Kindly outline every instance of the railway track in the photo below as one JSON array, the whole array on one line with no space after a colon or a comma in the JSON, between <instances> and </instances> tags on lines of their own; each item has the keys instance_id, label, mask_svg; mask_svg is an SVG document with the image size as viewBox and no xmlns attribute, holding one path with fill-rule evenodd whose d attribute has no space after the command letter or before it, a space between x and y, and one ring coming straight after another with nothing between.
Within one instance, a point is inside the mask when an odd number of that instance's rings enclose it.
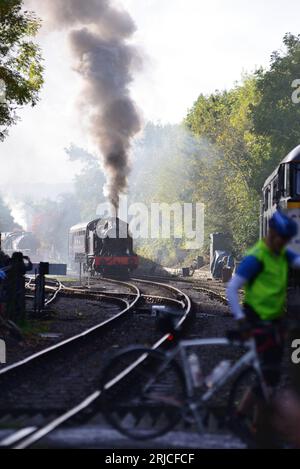
<instances>
[{"instance_id":1,"label":"railway track","mask_svg":"<svg viewBox=\"0 0 300 469\"><path fill-rule=\"evenodd\" d=\"M187 278L179 277L174 275L170 275L165 277L159 277L147 276L145 275L138 278L150 281L154 280L158 280L165 283L168 282L172 282L176 281L183 284L192 286L191 287L194 291L203 293L209 296L213 300L219 301L223 304L227 305L226 290L226 284L216 280L212 279L209 277L201 279L192 277L188 279Z\"/></svg>"},{"instance_id":2,"label":"railway track","mask_svg":"<svg viewBox=\"0 0 300 469\"><path fill-rule=\"evenodd\" d=\"M63 289L63 283L58 280L47 279L46 284L46 291L48 295L45 301L45 307L49 306L55 302L58 298L60 293ZM27 277L25 286L27 291L30 292L25 296L28 298L34 300L35 286L35 279L32 277Z\"/></svg>"},{"instance_id":3,"label":"railway track","mask_svg":"<svg viewBox=\"0 0 300 469\"><path fill-rule=\"evenodd\" d=\"M229 304L228 303L227 301L225 289L217 291L213 289L202 287L195 287L194 289L195 291L203 293L209 296L211 298L210 299L218 301L225 305Z\"/></svg>"},{"instance_id":4,"label":"railway track","mask_svg":"<svg viewBox=\"0 0 300 469\"><path fill-rule=\"evenodd\" d=\"M131 284L127 283L118 282L119 285L125 286L135 293L134 294L129 302L123 298L101 295L95 297L109 303L109 304L116 303L120 306L122 306L120 311L109 319L96 325L92 328L88 329L82 333L74 336L53 346L43 350L25 359L3 369L0 369L0 378L7 375L12 372L20 369L24 370L24 367L32 364L41 358L47 357L47 358L51 357L52 353L62 350L66 346L75 344L84 338L87 337L93 333L101 330L108 325L114 323L133 309L141 297L141 293L137 287ZM63 284L59 283L59 287L55 288L52 296L51 294L51 300L64 290ZM73 294L77 294L75 290Z\"/></svg>"},{"instance_id":5,"label":"railway track","mask_svg":"<svg viewBox=\"0 0 300 469\"><path fill-rule=\"evenodd\" d=\"M109 302L113 300L120 304L126 302L126 308L109 320L77 336L60 343L12 366L0 371L0 380L5 376L17 372L24 373L24 370L40 360L47 362L54 357L57 352L62 352L67 347L72 347L76 344L80 343L84 339L90 339L92 335L101 331L110 324L116 324L116 319L120 319L135 308L141 300L149 302L158 302L171 304L179 308L182 312L178 325L182 325L188 317L191 311L191 302L188 296L174 286L143 279L132 279L130 284L105 278L104 281L118 286L125 285L131 289L130 293L123 292L117 295L113 292L105 291L92 287L92 289L69 288L62 285L58 293L64 295L77 295L80 297L91 295L90 297L99 299ZM80 416L91 410L100 395L100 391L96 388L88 396L79 403L52 420L48 421L45 425L41 425L38 429L30 425L23 426L21 429L11 434L0 443L0 447L12 447L16 449L22 449L30 447L57 428L75 418ZM166 291L170 296L153 295L153 293L142 292L140 289L147 290L149 287ZM168 341L168 334L163 334L165 335L154 342L153 347L154 349L158 348ZM126 293L128 298L125 301Z\"/></svg>"},{"instance_id":6,"label":"railway track","mask_svg":"<svg viewBox=\"0 0 300 469\"><path fill-rule=\"evenodd\" d=\"M189 285L194 291L204 293L212 299L220 302L225 305L227 305L226 290L226 284L220 282L220 281L210 279L212 278L203 279L193 278L187 279L182 277L178 277L174 276L159 277L143 276L138 277L142 280L152 281L155 279L160 281L164 283L174 282L175 281L181 284Z\"/></svg>"},{"instance_id":7,"label":"railway track","mask_svg":"<svg viewBox=\"0 0 300 469\"><path fill-rule=\"evenodd\" d=\"M200 292L209 295L210 299L218 301L226 306L228 305L228 302L226 294L226 284L220 282L215 280L195 280L193 284L193 288L196 292ZM240 293L241 301L243 297L243 290Z\"/></svg>"}]
</instances>

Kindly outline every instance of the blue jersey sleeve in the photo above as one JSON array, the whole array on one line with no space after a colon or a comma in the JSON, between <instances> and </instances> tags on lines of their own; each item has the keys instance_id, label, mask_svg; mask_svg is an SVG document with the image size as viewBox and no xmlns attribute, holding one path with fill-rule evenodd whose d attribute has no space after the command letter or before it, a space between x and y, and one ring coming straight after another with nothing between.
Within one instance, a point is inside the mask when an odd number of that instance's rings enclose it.
<instances>
[{"instance_id":1,"label":"blue jersey sleeve","mask_svg":"<svg viewBox=\"0 0 300 469\"><path fill-rule=\"evenodd\" d=\"M287 248L289 249L286 249L286 255L290 266L294 265L297 260L299 260L300 256L295 252L291 249Z\"/></svg>"},{"instance_id":2,"label":"blue jersey sleeve","mask_svg":"<svg viewBox=\"0 0 300 469\"><path fill-rule=\"evenodd\" d=\"M244 258L239 266L236 271L236 274L241 277L245 279L249 282L253 281L259 274L261 272L262 268L262 263L254 256L248 256Z\"/></svg>"}]
</instances>

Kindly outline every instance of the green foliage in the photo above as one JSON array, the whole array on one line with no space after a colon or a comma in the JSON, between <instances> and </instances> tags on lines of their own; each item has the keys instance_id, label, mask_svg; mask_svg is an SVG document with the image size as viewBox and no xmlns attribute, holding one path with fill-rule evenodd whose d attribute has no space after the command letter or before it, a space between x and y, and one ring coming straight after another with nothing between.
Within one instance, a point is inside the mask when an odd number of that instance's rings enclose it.
<instances>
[{"instance_id":1,"label":"green foliage","mask_svg":"<svg viewBox=\"0 0 300 469\"><path fill-rule=\"evenodd\" d=\"M272 53L271 60L270 69L266 71L261 69L256 73L257 87L261 96L261 100L253 111L253 117L255 132L260 135L269 137L272 145L272 158L271 162L273 166L277 163L300 142L300 129L299 125L300 117L300 105L292 101L292 93L296 90L291 87L295 79L300 79L300 35L296 36L289 34L285 34L283 41L285 50ZM270 174L270 165L266 168L265 175Z\"/></svg>"},{"instance_id":2,"label":"green foliage","mask_svg":"<svg viewBox=\"0 0 300 469\"><path fill-rule=\"evenodd\" d=\"M190 168L190 161L202 152L202 144L181 125L165 125L148 123L140 139L136 141L133 151L133 169L129 185L129 203L144 203L150 211L151 203L168 204L191 202L195 177ZM173 238L154 240L149 239L136 241L135 244L140 255L162 263L164 265L176 265L185 250L185 239ZM174 234L178 229L182 234L182 226L175 226L171 217L172 230Z\"/></svg>"},{"instance_id":3,"label":"green foliage","mask_svg":"<svg viewBox=\"0 0 300 469\"><path fill-rule=\"evenodd\" d=\"M300 78L300 37L287 34L283 39L285 50L272 54L269 70L260 69L254 73L246 76L230 90L216 92L208 96L201 94L188 114L183 125L164 125L148 123L141 138L136 141L133 151L133 170L130 179L129 202L145 203L149 207L152 202L172 204L176 202L204 202L206 209L205 229L207 250L210 232L225 232L232 240L234 253L239 256L259 237L259 205L263 183L279 162L291 149L300 143L300 104L292 103L293 81ZM87 154L78 154L73 147L71 153L74 160L85 161L82 173L76 178L76 192L83 217L91 219L94 215L97 204L102 201L103 175L97 159ZM172 239L168 240L138 241L139 252L146 257L171 265L178 262L185 247L185 240ZM193 255L187 251L187 256Z\"/></svg>"},{"instance_id":4,"label":"green foliage","mask_svg":"<svg viewBox=\"0 0 300 469\"><path fill-rule=\"evenodd\" d=\"M194 180L189 169L190 158L199 154L201 145L195 138L180 125L164 125L148 123L145 128L140 138L135 141L132 158L132 171L129 182L128 203L145 203L149 209L152 203L169 203L191 201ZM96 210L98 205L106 201L103 195L103 187L105 183L105 178L98 158L75 146L71 146L67 151L71 161L82 164L81 170L75 178L75 196L80 208L81 221L91 220L96 217ZM165 264L175 264L185 247L185 240L178 239L164 240L148 240L136 240L135 247L139 253L150 259L161 261Z\"/></svg>"},{"instance_id":5,"label":"green foliage","mask_svg":"<svg viewBox=\"0 0 300 469\"><path fill-rule=\"evenodd\" d=\"M272 53L270 68L266 70L260 69L252 75L244 77L242 83L235 86L232 90L214 93L210 96L200 96L186 118L186 125L194 134L201 138L207 138L211 146L209 153L199 167L196 160L193 165L199 176L198 183L195 187L194 197L202 197L206 205L206 240L209 232L220 231L227 233L232 237L235 254L241 255L258 237L259 203L261 196L261 189L265 180L287 153L300 143L300 105L292 102L292 83L300 77L300 36L286 34L283 41L285 47L284 51Z\"/></svg>"},{"instance_id":6,"label":"green foliage","mask_svg":"<svg viewBox=\"0 0 300 469\"><path fill-rule=\"evenodd\" d=\"M202 139L208 139L209 143L206 157L202 158L201 169L198 173L198 182L195 188L194 197L201 198L206 206L206 241L210 232L224 232L231 236L233 240L234 251L239 255L246 247L257 239L258 233L259 205L260 193L263 182L262 170L270 158L270 145L268 137L257 136L253 130L252 112L254 107L260 102L260 94L258 90L255 77L251 76L245 76L242 82L229 91L219 92L207 97L201 95L189 113L186 119L186 124L191 131ZM197 161L193 161L192 166L197 167Z\"/></svg>"},{"instance_id":7,"label":"green foliage","mask_svg":"<svg viewBox=\"0 0 300 469\"><path fill-rule=\"evenodd\" d=\"M0 101L0 141L6 137L8 128L18 121L17 110L21 107L28 104L33 106L37 105L39 92L43 84L43 73L42 58L40 49L32 40L36 35L40 26L40 22L37 18L34 13L22 10L23 0L0 0L0 77L1 83L4 87L2 99Z\"/></svg>"}]
</instances>

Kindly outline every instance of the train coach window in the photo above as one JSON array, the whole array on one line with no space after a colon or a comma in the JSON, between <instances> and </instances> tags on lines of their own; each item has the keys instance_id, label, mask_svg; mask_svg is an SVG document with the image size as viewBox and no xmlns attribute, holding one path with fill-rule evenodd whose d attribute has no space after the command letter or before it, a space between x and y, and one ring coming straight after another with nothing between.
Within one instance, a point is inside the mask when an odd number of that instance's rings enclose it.
<instances>
[{"instance_id":1,"label":"train coach window","mask_svg":"<svg viewBox=\"0 0 300 469\"><path fill-rule=\"evenodd\" d=\"M285 195L285 174L286 170L285 169L285 165L281 165L279 169L278 176L278 186L277 190L278 192L278 196L281 197L283 195Z\"/></svg>"},{"instance_id":2,"label":"train coach window","mask_svg":"<svg viewBox=\"0 0 300 469\"><path fill-rule=\"evenodd\" d=\"M300 195L300 168L298 165L296 173L296 194L299 195Z\"/></svg>"},{"instance_id":3,"label":"train coach window","mask_svg":"<svg viewBox=\"0 0 300 469\"><path fill-rule=\"evenodd\" d=\"M291 185L290 180L291 174L290 169L290 165L286 165L285 170L285 194L283 194L287 197L289 197L291 194Z\"/></svg>"},{"instance_id":4,"label":"train coach window","mask_svg":"<svg viewBox=\"0 0 300 469\"><path fill-rule=\"evenodd\" d=\"M270 194L270 190L269 188L265 190L264 199L264 209L266 212L269 208L269 200Z\"/></svg>"},{"instance_id":5,"label":"train coach window","mask_svg":"<svg viewBox=\"0 0 300 469\"><path fill-rule=\"evenodd\" d=\"M272 196L273 204L274 204L278 202L279 188L279 182L278 178L276 178L273 183L273 198Z\"/></svg>"}]
</instances>

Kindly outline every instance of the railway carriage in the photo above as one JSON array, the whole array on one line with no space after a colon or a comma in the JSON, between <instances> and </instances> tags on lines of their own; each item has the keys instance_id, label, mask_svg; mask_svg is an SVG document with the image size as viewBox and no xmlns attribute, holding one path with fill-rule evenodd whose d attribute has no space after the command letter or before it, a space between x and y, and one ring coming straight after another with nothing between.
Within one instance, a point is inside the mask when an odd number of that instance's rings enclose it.
<instances>
[{"instance_id":1,"label":"railway carriage","mask_svg":"<svg viewBox=\"0 0 300 469\"><path fill-rule=\"evenodd\" d=\"M300 144L286 156L272 174L267 179L263 187L263 198L261 204L260 227L260 236L265 237L269 228L269 221L275 211L279 208L295 220L299 228L299 233L291 242L289 246L300 255ZM299 311L300 303L300 273L297 271L292 271L290 275L289 302L289 307Z\"/></svg>"},{"instance_id":2,"label":"railway carriage","mask_svg":"<svg viewBox=\"0 0 300 469\"><path fill-rule=\"evenodd\" d=\"M261 206L261 211L260 234L262 238L268 233L269 221L275 211L279 208L284 211L296 221L299 227L299 234L291 242L291 247L300 254L300 144L285 157L273 173L269 177L266 181L263 188L263 198Z\"/></svg>"},{"instance_id":3,"label":"railway carriage","mask_svg":"<svg viewBox=\"0 0 300 469\"><path fill-rule=\"evenodd\" d=\"M99 218L90 222L74 226L70 229L69 238L69 253L70 263L74 268L76 259L81 259L84 272L89 272L93 275L98 274L108 274L117 275L130 273L138 267L138 256L134 253L132 236L130 236L128 224L117 218L113 218L103 219Z\"/></svg>"}]
</instances>

